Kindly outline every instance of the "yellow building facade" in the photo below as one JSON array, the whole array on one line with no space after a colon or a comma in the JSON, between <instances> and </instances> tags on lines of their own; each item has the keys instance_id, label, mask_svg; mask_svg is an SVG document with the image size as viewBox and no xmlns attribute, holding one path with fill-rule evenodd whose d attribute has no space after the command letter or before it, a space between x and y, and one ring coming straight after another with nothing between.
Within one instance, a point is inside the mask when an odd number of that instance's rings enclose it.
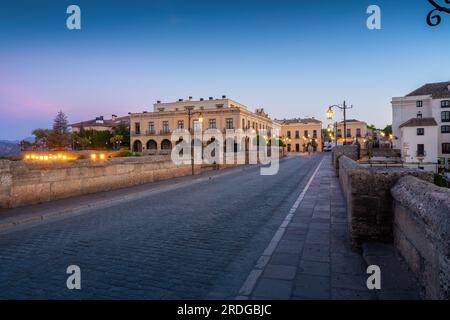
<instances>
[{"instance_id":1,"label":"yellow building facade","mask_svg":"<svg viewBox=\"0 0 450 320\"><path fill-rule=\"evenodd\" d=\"M185 129L198 130L217 129L225 134L227 129L241 129L245 130L251 128L258 132L261 130L266 130L268 135L281 130L280 124L270 119L263 109L258 109L254 112L249 111L246 106L223 96L219 99L212 98L196 100L188 99L181 99L176 102L166 103L157 102L154 106L153 112L130 113L130 124L131 146L133 152L142 152L146 154L159 154L170 153L172 146L171 136L175 129ZM189 113L191 114L189 122Z\"/></svg>"},{"instance_id":2,"label":"yellow building facade","mask_svg":"<svg viewBox=\"0 0 450 320\"><path fill-rule=\"evenodd\" d=\"M308 150L308 146L311 145L314 151L322 151L323 146L322 129L322 122L313 118L307 118L303 119L298 118L294 119L290 119L276 120L281 126L281 131L282 139L288 152L305 152Z\"/></svg>"}]
</instances>

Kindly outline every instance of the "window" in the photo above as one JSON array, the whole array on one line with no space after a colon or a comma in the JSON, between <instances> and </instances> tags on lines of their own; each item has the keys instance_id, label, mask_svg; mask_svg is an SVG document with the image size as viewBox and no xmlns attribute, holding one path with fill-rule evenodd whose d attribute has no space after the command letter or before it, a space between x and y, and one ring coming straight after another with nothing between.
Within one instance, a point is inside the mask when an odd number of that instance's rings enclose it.
<instances>
[{"instance_id":1,"label":"window","mask_svg":"<svg viewBox=\"0 0 450 320\"><path fill-rule=\"evenodd\" d=\"M305 130L304 133L304 137L308 138L309 137L308 130Z\"/></svg>"},{"instance_id":2,"label":"window","mask_svg":"<svg viewBox=\"0 0 450 320\"><path fill-rule=\"evenodd\" d=\"M421 118L420 119L422 118L422 113L420 112L417 113L417 118Z\"/></svg>"},{"instance_id":3,"label":"window","mask_svg":"<svg viewBox=\"0 0 450 320\"><path fill-rule=\"evenodd\" d=\"M295 132L295 138L298 139L300 138L299 133L299 132L297 129Z\"/></svg>"},{"instance_id":4,"label":"window","mask_svg":"<svg viewBox=\"0 0 450 320\"><path fill-rule=\"evenodd\" d=\"M141 123L137 122L135 124L135 134L140 134L140 124Z\"/></svg>"},{"instance_id":5,"label":"window","mask_svg":"<svg viewBox=\"0 0 450 320\"><path fill-rule=\"evenodd\" d=\"M444 108L449 108L450 106L450 100L444 100L442 101L441 102L441 107Z\"/></svg>"},{"instance_id":6,"label":"window","mask_svg":"<svg viewBox=\"0 0 450 320\"><path fill-rule=\"evenodd\" d=\"M416 101L416 107L423 107L423 101Z\"/></svg>"},{"instance_id":7,"label":"window","mask_svg":"<svg viewBox=\"0 0 450 320\"><path fill-rule=\"evenodd\" d=\"M182 120L178 120L178 129L184 129L184 121Z\"/></svg>"},{"instance_id":8,"label":"window","mask_svg":"<svg viewBox=\"0 0 450 320\"><path fill-rule=\"evenodd\" d=\"M291 131L287 131L287 137L290 138L291 138Z\"/></svg>"},{"instance_id":9,"label":"window","mask_svg":"<svg viewBox=\"0 0 450 320\"><path fill-rule=\"evenodd\" d=\"M149 124L148 129L150 134L154 134L155 132L155 127L154 122L149 122Z\"/></svg>"},{"instance_id":10,"label":"window","mask_svg":"<svg viewBox=\"0 0 450 320\"><path fill-rule=\"evenodd\" d=\"M450 111L445 111L441 112L441 121L444 122L450 122Z\"/></svg>"},{"instance_id":11,"label":"window","mask_svg":"<svg viewBox=\"0 0 450 320\"><path fill-rule=\"evenodd\" d=\"M351 137L351 129L345 129L347 130L346 135L347 138Z\"/></svg>"},{"instance_id":12,"label":"window","mask_svg":"<svg viewBox=\"0 0 450 320\"><path fill-rule=\"evenodd\" d=\"M233 129L233 119L229 118L227 119L226 120L226 129Z\"/></svg>"},{"instance_id":13,"label":"window","mask_svg":"<svg viewBox=\"0 0 450 320\"><path fill-rule=\"evenodd\" d=\"M450 143L442 143L442 153L445 154L450 154Z\"/></svg>"},{"instance_id":14,"label":"window","mask_svg":"<svg viewBox=\"0 0 450 320\"><path fill-rule=\"evenodd\" d=\"M423 156L425 155L424 144L418 144L417 147L417 156Z\"/></svg>"},{"instance_id":15,"label":"window","mask_svg":"<svg viewBox=\"0 0 450 320\"><path fill-rule=\"evenodd\" d=\"M356 130L356 135L357 137L361 137L361 130L362 129L358 128Z\"/></svg>"},{"instance_id":16,"label":"window","mask_svg":"<svg viewBox=\"0 0 450 320\"><path fill-rule=\"evenodd\" d=\"M419 136L423 136L424 134L424 128L417 128L417 135Z\"/></svg>"},{"instance_id":17,"label":"window","mask_svg":"<svg viewBox=\"0 0 450 320\"><path fill-rule=\"evenodd\" d=\"M317 130L313 130L313 138L316 139L317 139Z\"/></svg>"},{"instance_id":18,"label":"window","mask_svg":"<svg viewBox=\"0 0 450 320\"><path fill-rule=\"evenodd\" d=\"M194 120L193 123L194 127L194 131L201 131L202 129L202 123L198 120Z\"/></svg>"},{"instance_id":19,"label":"window","mask_svg":"<svg viewBox=\"0 0 450 320\"><path fill-rule=\"evenodd\" d=\"M217 128L216 123L216 119L209 119L209 128L211 129L215 129Z\"/></svg>"},{"instance_id":20,"label":"window","mask_svg":"<svg viewBox=\"0 0 450 320\"><path fill-rule=\"evenodd\" d=\"M163 133L169 133L170 131L169 126L169 122L167 121L163 121L163 124L162 129Z\"/></svg>"},{"instance_id":21,"label":"window","mask_svg":"<svg viewBox=\"0 0 450 320\"><path fill-rule=\"evenodd\" d=\"M245 129L245 119L242 119L242 129Z\"/></svg>"},{"instance_id":22,"label":"window","mask_svg":"<svg viewBox=\"0 0 450 320\"><path fill-rule=\"evenodd\" d=\"M444 125L442 126L441 127L441 133L450 133L450 125Z\"/></svg>"},{"instance_id":23,"label":"window","mask_svg":"<svg viewBox=\"0 0 450 320\"><path fill-rule=\"evenodd\" d=\"M337 136L338 138L342 138L342 129L337 129Z\"/></svg>"}]
</instances>

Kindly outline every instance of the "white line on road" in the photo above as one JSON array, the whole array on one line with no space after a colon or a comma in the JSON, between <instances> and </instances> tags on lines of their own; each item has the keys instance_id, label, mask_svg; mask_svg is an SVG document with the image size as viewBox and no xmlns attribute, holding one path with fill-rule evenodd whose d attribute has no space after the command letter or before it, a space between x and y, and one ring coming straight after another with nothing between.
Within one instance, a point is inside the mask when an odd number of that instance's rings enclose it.
<instances>
[{"instance_id":1,"label":"white line on road","mask_svg":"<svg viewBox=\"0 0 450 320\"><path fill-rule=\"evenodd\" d=\"M324 160L323 158L315 170L313 174L306 185L303 190L299 195L289 212L276 232L269 244L264 251L263 255L259 258L254 268L250 273L240 290L239 295L236 299L246 299L252 293L259 278L262 274L273 253L277 247L280 241L283 236L286 229L290 223L293 217L295 212L299 206L302 201L312 182L320 168Z\"/></svg>"}]
</instances>

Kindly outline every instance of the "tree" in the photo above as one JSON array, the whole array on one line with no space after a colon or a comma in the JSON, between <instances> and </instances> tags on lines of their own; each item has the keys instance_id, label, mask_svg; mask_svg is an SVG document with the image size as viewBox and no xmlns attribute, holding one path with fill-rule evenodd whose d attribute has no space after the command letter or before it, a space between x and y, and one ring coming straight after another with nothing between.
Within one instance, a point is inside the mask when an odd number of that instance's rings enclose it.
<instances>
[{"instance_id":1,"label":"tree","mask_svg":"<svg viewBox=\"0 0 450 320\"><path fill-rule=\"evenodd\" d=\"M110 138L110 142L116 149L116 146L120 147L120 146L123 142L124 141L124 137L121 135L114 135L114 136Z\"/></svg>"},{"instance_id":2,"label":"tree","mask_svg":"<svg viewBox=\"0 0 450 320\"><path fill-rule=\"evenodd\" d=\"M386 136L388 136L392 134L392 125L387 125L382 131L384 132Z\"/></svg>"},{"instance_id":3,"label":"tree","mask_svg":"<svg viewBox=\"0 0 450 320\"><path fill-rule=\"evenodd\" d=\"M378 129L374 126L376 125L371 124L366 126L368 127L367 128L373 131L377 130Z\"/></svg>"},{"instance_id":4,"label":"tree","mask_svg":"<svg viewBox=\"0 0 450 320\"><path fill-rule=\"evenodd\" d=\"M123 137L122 141L122 145L125 146L130 146L130 131L129 127L125 122L121 121L114 129L113 132L113 136L120 135Z\"/></svg>"},{"instance_id":5,"label":"tree","mask_svg":"<svg viewBox=\"0 0 450 320\"><path fill-rule=\"evenodd\" d=\"M48 146L51 148L59 149L64 148L70 145L71 141L71 136L68 127L68 121L66 115L60 110L57 114L54 120L53 126L53 130L49 133L47 138Z\"/></svg>"}]
</instances>

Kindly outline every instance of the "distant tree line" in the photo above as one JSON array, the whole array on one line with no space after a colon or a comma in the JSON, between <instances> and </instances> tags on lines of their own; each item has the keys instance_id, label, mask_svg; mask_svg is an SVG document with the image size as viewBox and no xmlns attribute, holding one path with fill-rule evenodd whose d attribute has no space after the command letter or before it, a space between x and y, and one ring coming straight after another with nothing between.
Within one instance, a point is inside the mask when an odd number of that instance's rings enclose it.
<instances>
[{"instance_id":1,"label":"distant tree line","mask_svg":"<svg viewBox=\"0 0 450 320\"><path fill-rule=\"evenodd\" d=\"M79 132L70 132L67 117L62 111L59 111L54 119L52 129L43 129L39 128L31 131L35 138L34 143L24 140L21 142L22 148L27 149L50 150L65 150L69 149L78 150L92 149L101 150L120 149L120 147L129 147L130 141L130 133L129 128L126 123L122 122L115 127L113 132L107 131L99 131L91 129L87 130L81 126Z\"/></svg>"}]
</instances>

